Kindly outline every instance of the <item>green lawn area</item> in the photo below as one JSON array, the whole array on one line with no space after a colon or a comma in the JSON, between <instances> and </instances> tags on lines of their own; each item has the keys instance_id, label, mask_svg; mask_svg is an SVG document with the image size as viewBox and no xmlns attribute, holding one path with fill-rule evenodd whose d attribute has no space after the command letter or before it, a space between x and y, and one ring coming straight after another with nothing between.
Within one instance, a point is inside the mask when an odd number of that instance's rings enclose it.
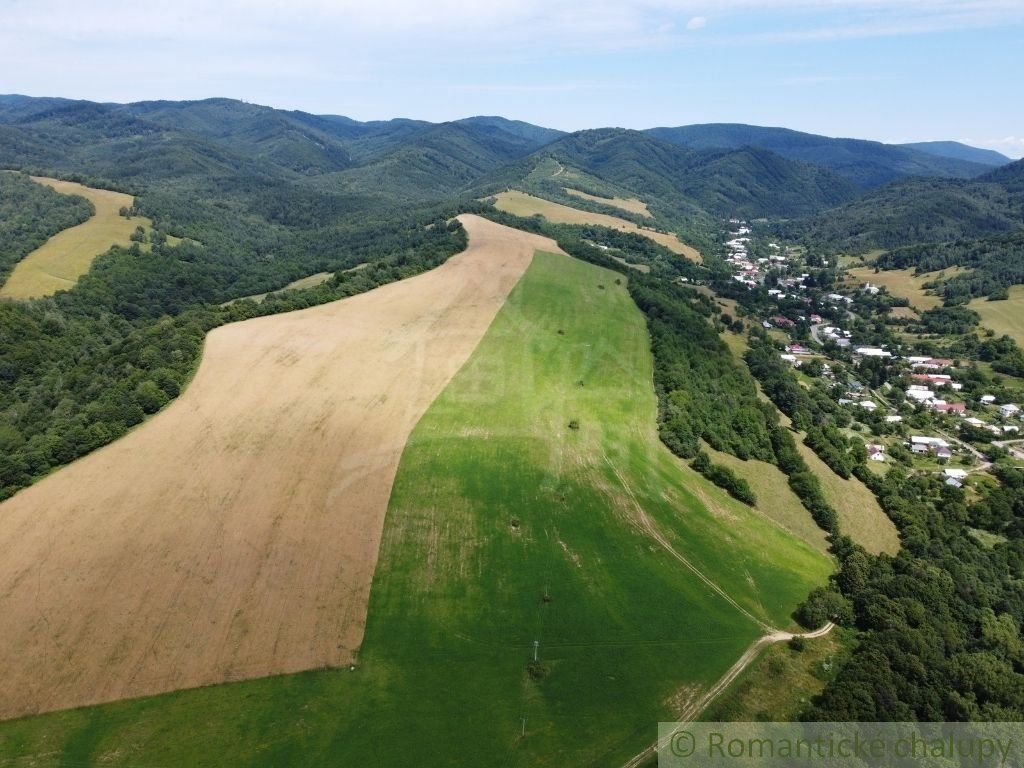
<instances>
[{"instance_id":1,"label":"green lawn area","mask_svg":"<svg viewBox=\"0 0 1024 768\"><path fill-rule=\"evenodd\" d=\"M649 341L643 317L614 273L561 256L539 253L473 355L418 424L404 452L393 490L372 592L365 639L356 670L327 670L231 684L0 724L0 756L35 765L570 766L615 765L655 740L658 720L668 719L726 671L763 629L748 616L784 628L795 605L831 572L831 560L766 518L732 500L672 456L657 439ZM742 610L694 575L681 557L719 586ZM542 667L539 680L526 673L537 640Z\"/></svg>"},{"instance_id":2,"label":"green lawn area","mask_svg":"<svg viewBox=\"0 0 1024 768\"><path fill-rule=\"evenodd\" d=\"M990 328L1000 335L1006 334L1010 336L1019 344L1024 345L1024 286L1012 286L1009 291L1009 299L1000 301L989 301L985 299L977 299L971 302L969 306L981 315L981 324L985 327Z\"/></svg>"}]
</instances>

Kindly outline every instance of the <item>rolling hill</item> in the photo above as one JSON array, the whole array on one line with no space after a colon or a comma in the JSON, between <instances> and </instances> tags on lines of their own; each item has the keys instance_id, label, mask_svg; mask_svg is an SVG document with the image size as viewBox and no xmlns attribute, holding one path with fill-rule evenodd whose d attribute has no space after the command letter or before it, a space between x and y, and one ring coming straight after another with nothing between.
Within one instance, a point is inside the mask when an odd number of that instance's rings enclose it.
<instances>
[{"instance_id":1,"label":"rolling hill","mask_svg":"<svg viewBox=\"0 0 1024 768\"><path fill-rule=\"evenodd\" d=\"M982 149L954 141L927 141L900 145L919 151L937 156L994 166L1001 166L1012 162L1011 158L993 150Z\"/></svg>"},{"instance_id":2,"label":"rolling hill","mask_svg":"<svg viewBox=\"0 0 1024 768\"><path fill-rule=\"evenodd\" d=\"M802 234L808 241L831 250L862 252L878 248L886 249L919 244L986 238L1005 234L1024 227L1024 161L1018 161L971 180L941 179L907 179L878 188L855 200L787 228L793 234Z\"/></svg>"},{"instance_id":3,"label":"rolling hill","mask_svg":"<svg viewBox=\"0 0 1024 768\"><path fill-rule=\"evenodd\" d=\"M660 127L647 130L651 136L691 149L733 149L749 146L765 149L790 159L810 163L831 169L861 189L869 189L908 176L971 178L985 173L992 164L939 155L904 146L891 145L865 140L827 137L788 129L737 124L702 124L678 127Z\"/></svg>"},{"instance_id":4,"label":"rolling hill","mask_svg":"<svg viewBox=\"0 0 1024 768\"><path fill-rule=\"evenodd\" d=\"M581 170L641 198L657 199L659 206L687 212L696 207L716 217L737 215L750 218L769 216L795 216L819 211L855 197L858 192L849 182L827 169L787 159L768 151L746 147L735 150L694 150L680 147L642 132L622 129L598 129L577 132L560 138L487 180L493 184L521 184L545 161L555 160L558 164Z\"/></svg>"}]
</instances>

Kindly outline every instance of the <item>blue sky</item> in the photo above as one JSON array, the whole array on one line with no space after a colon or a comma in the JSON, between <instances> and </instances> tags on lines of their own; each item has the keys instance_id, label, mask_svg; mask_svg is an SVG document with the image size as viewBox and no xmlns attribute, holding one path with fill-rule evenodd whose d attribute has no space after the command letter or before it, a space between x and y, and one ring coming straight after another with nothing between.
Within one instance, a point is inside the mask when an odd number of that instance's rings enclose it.
<instances>
[{"instance_id":1,"label":"blue sky","mask_svg":"<svg viewBox=\"0 0 1024 768\"><path fill-rule=\"evenodd\" d=\"M1024 154L1024 0L504 0L500 2L351 0L173 0L159 5L118 0L0 0L0 92L120 101L228 96L273 106L371 119L401 116L442 120L478 114L498 114L567 130L610 125L638 128L704 122L743 122L888 141L957 139L1020 157Z\"/></svg>"}]
</instances>

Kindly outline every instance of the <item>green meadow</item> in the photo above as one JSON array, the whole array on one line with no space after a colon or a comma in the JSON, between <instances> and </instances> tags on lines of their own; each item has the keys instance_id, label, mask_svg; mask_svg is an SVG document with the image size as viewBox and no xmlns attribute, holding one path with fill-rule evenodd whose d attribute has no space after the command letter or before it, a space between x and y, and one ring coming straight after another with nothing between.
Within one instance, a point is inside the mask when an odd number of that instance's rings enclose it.
<instances>
[{"instance_id":1,"label":"green meadow","mask_svg":"<svg viewBox=\"0 0 1024 768\"><path fill-rule=\"evenodd\" d=\"M9 765L521 766L608 766L637 753L656 738L657 721L669 719L726 671L765 628L791 626L789 614L812 587L825 581L833 565L828 558L765 517L730 499L671 455L658 440L649 342L643 318L617 274L561 256L539 253L471 358L422 418L406 446L392 492L362 650L355 669L324 670L206 688L0 724L0 766Z\"/></svg>"}]
</instances>

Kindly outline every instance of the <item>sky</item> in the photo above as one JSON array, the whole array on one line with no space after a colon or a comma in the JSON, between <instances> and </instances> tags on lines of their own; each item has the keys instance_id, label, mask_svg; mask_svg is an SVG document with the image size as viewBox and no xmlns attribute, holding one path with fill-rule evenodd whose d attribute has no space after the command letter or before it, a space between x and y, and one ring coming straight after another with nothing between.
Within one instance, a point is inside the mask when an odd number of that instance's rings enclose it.
<instances>
[{"instance_id":1,"label":"sky","mask_svg":"<svg viewBox=\"0 0 1024 768\"><path fill-rule=\"evenodd\" d=\"M1024 0L502 0L498 2L379 0L173 0L161 3L114 0L0 0L0 92L122 102L155 99L196 99L221 96L277 107L370 120L401 116L440 121L475 115L500 115L565 130L610 126L633 128L712 122L735 122L783 126L816 133L899 142L952 139L1022 157L1024 147Z\"/></svg>"}]
</instances>

